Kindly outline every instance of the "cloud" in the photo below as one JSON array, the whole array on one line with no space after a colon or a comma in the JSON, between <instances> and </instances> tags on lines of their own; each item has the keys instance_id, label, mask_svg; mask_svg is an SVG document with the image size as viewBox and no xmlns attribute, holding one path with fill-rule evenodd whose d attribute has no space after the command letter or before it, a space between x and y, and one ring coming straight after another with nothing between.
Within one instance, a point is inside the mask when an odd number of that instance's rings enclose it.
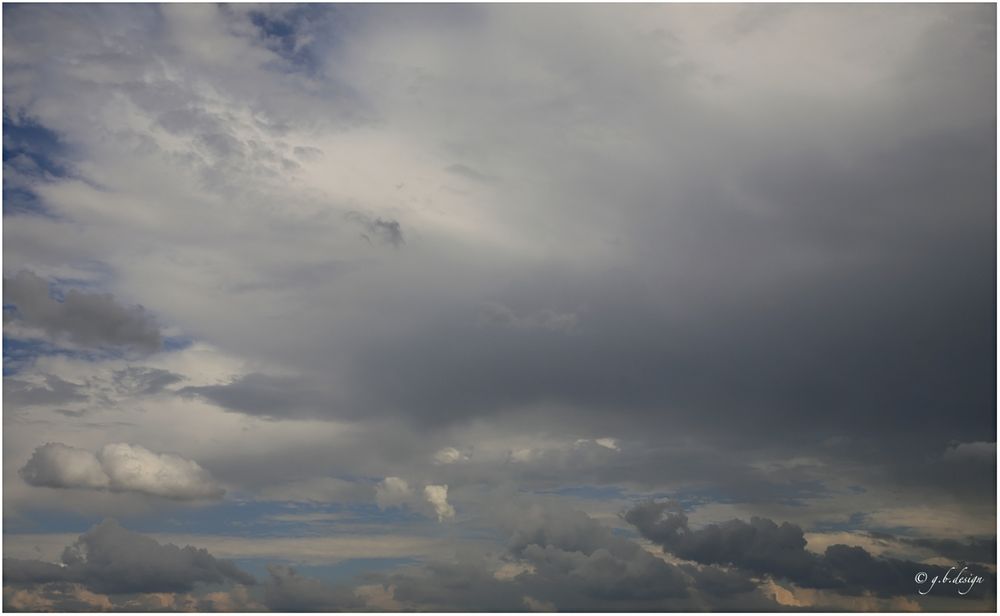
<instances>
[{"instance_id":1,"label":"cloud","mask_svg":"<svg viewBox=\"0 0 1000 616\"><path fill-rule=\"evenodd\" d=\"M360 212L352 211L344 215L348 220L362 226L367 232L361 236L370 242L374 239L397 248L404 243L404 239L401 225L398 221L390 219L385 219L378 217L373 217Z\"/></svg>"},{"instance_id":2,"label":"cloud","mask_svg":"<svg viewBox=\"0 0 1000 616\"><path fill-rule=\"evenodd\" d=\"M122 527L115 520L107 519L89 530L64 551L60 564L4 558L4 585L44 584L65 582L78 583L95 592L113 594L169 592L188 592L198 584L217 584L228 582L253 585L257 581L228 561L216 559L205 550L188 546L181 548L171 544L163 545L150 538Z\"/></svg>"},{"instance_id":3,"label":"cloud","mask_svg":"<svg viewBox=\"0 0 1000 616\"><path fill-rule=\"evenodd\" d=\"M224 492L197 463L172 454L156 454L141 446L122 443L105 445L97 456L110 479L110 484L113 489L140 492L169 498L182 499L217 498Z\"/></svg>"},{"instance_id":4,"label":"cloud","mask_svg":"<svg viewBox=\"0 0 1000 616\"><path fill-rule=\"evenodd\" d=\"M617 439L609 437L601 437L603 438L589 439L578 439L575 443L576 446L584 446L592 443L601 447L615 451L620 452L621 450Z\"/></svg>"},{"instance_id":5,"label":"cloud","mask_svg":"<svg viewBox=\"0 0 1000 616\"><path fill-rule=\"evenodd\" d=\"M179 390L180 395L199 396L228 410L263 417L287 417L291 415L305 417L320 415L330 407L331 401L329 395L313 385L310 381L298 377L269 375L260 373L251 373L240 376L229 383L220 385L190 386Z\"/></svg>"},{"instance_id":6,"label":"cloud","mask_svg":"<svg viewBox=\"0 0 1000 616\"><path fill-rule=\"evenodd\" d=\"M434 461L439 464L451 464L468 459L468 456L457 449L453 447L445 447L434 453Z\"/></svg>"},{"instance_id":7,"label":"cloud","mask_svg":"<svg viewBox=\"0 0 1000 616\"><path fill-rule=\"evenodd\" d=\"M947 460L960 462L965 461L983 461L995 463L996 457L996 442L983 442L956 443L948 447L943 454L943 458Z\"/></svg>"},{"instance_id":8,"label":"cloud","mask_svg":"<svg viewBox=\"0 0 1000 616\"><path fill-rule=\"evenodd\" d=\"M26 406L45 405L56 405L87 400L85 387L62 379L54 375L43 375L44 384L28 382L13 378L5 378L3 395L5 402L15 408Z\"/></svg>"},{"instance_id":9,"label":"cloud","mask_svg":"<svg viewBox=\"0 0 1000 616\"><path fill-rule=\"evenodd\" d=\"M292 567L276 565L268 565L269 578L264 585L264 602L270 610L281 612L318 612L351 611L359 609L365 604L350 589L330 586L317 579L302 576Z\"/></svg>"},{"instance_id":10,"label":"cloud","mask_svg":"<svg viewBox=\"0 0 1000 616\"><path fill-rule=\"evenodd\" d=\"M506 551L493 568L486 559L468 556L456 562L429 562L420 568L372 578L393 589L393 599L409 608L430 610L453 609L468 611L524 611L525 603L550 606L561 611L689 611L698 606L719 609L741 605L765 609L776 605L757 593L757 587L747 576L710 567L679 567L654 556L636 543L616 534L582 512L538 502L509 502L495 510L501 526L510 533Z\"/></svg>"},{"instance_id":11,"label":"cloud","mask_svg":"<svg viewBox=\"0 0 1000 616\"><path fill-rule=\"evenodd\" d=\"M64 336L76 344L87 346L119 346L130 347L147 352L159 349L162 343L159 328L154 319L140 306L122 306L109 294L102 294L71 289L65 292L63 300L59 301L51 296L48 283L31 271L23 270L11 278L4 277L4 301L16 307L16 319L23 324L41 329L50 336L58 338Z\"/></svg>"},{"instance_id":12,"label":"cloud","mask_svg":"<svg viewBox=\"0 0 1000 616\"><path fill-rule=\"evenodd\" d=\"M58 488L80 488L101 489L110 487L110 480L101 463L94 454L88 451L58 443L48 443L36 448L31 458L19 472L23 479L31 485Z\"/></svg>"},{"instance_id":13,"label":"cloud","mask_svg":"<svg viewBox=\"0 0 1000 616\"><path fill-rule=\"evenodd\" d=\"M173 454L156 454L141 446L119 443L105 445L96 456L91 452L59 443L48 443L36 448L32 456L19 473L29 485L60 488L106 489L114 491L135 492L177 500L213 499L221 496L224 492L197 463Z\"/></svg>"},{"instance_id":14,"label":"cloud","mask_svg":"<svg viewBox=\"0 0 1000 616\"><path fill-rule=\"evenodd\" d=\"M606 517L640 494L668 494L706 505L691 515L690 531L729 518L748 520L718 532L767 538L770 571L799 550L780 524L750 523L753 515L802 527L911 528L915 537L987 536L996 526L995 478L983 428L995 426L996 72L995 7L954 5L715 7L687 5L291 7L21 4L3 14L5 132L22 158L6 160L19 192L6 195L3 252L10 284L26 269L27 294L53 322L51 333L9 308L7 334L32 330L77 346L91 346L67 330L66 280L100 281L116 300L79 286L103 314L137 315L125 304L142 303L166 325L160 335L196 340L190 353L163 343L148 367L180 374L91 378L85 358L54 352L51 345L8 343L19 371L12 391L33 405L5 425L5 523L56 525L59 511L113 512L126 501L155 506L150 498L31 488L14 475L39 443L142 443L206 462L219 482L251 500L284 496L296 502L344 502L352 490L323 476L406 479L409 495L380 497L436 517L423 486L444 485L463 520L447 526L449 546L497 507L475 497L500 485L556 495ZM734 565L678 566L692 597L649 597L648 579L667 574L609 539L587 545L581 549L535 544L536 574L490 581L495 567L463 565L464 589L448 588L446 567L427 590L412 581L396 590L447 610L459 605L584 607L688 608L701 595L723 596L752 576ZM595 598L579 586L605 566L630 599ZM183 517L184 524L217 524L227 503ZM435 453L450 443L470 458L460 463L436 463ZM530 575L552 579L551 591L522 585ZM377 515L404 524L434 524L412 515ZM202 344L222 350L227 362L208 362ZM78 395L72 406L66 416L48 405ZM66 482L50 463L40 475Z\"/></svg>"},{"instance_id":15,"label":"cloud","mask_svg":"<svg viewBox=\"0 0 1000 616\"><path fill-rule=\"evenodd\" d=\"M870 532L869 535L876 540L896 542L908 546L920 548L956 562L983 563L996 563L997 547L996 537L991 538L969 537L964 541L948 538L920 537L915 538L894 536L888 533Z\"/></svg>"},{"instance_id":16,"label":"cloud","mask_svg":"<svg viewBox=\"0 0 1000 616\"><path fill-rule=\"evenodd\" d=\"M612 438L608 437L601 437L603 438L594 439L594 442L598 445L616 451L620 451L617 439Z\"/></svg>"},{"instance_id":17,"label":"cloud","mask_svg":"<svg viewBox=\"0 0 1000 616\"><path fill-rule=\"evenodd\" d=\"M806 550L806 540L800 527L786 522L779 525L770 519L754 517L748 522L737 519L708 525L700 529L690 529L687 517L676 503L648 501L637 505L626 512L623 518L637 528L642 536L662 547L664 551L680 558L703 564L738 567L754 574L789 580L802 587L824 589L834 589L841 593L855 595L865 590L881 596L913 595L915 575L923 570L931 577L944 575L948 568L892 558L873 556L863 548L839 544L828 546L821 555ZM988 584L972 591L969 598L981 599L988 588ZM989 580L992 574L985 570L978 572Z\"/></svg>"},{"instance_id":18,"label":"cloud","mask_svg":"<svg viewBox=\"0 0 1000 616\"><path fill-rule=\"evenodd\" d=\"M116 371L112 375L116 385L121 392L136 395L152 395L162 392L166 387L184 381L183 377L168 370L156 368L133 366Z\"/></svg>"},{"instance_id":19,"label":"cloud","mask_svg":"<svg viewBox=\"0 0 1000 616\"><path fill-rule=\"evenodd\" d=\"M386 477L376 485L375 492L375 499L380 509L401 506L412 502L414 495L413 491L405 480L398 477Z\"/></svg>"},{"instance_id":20,"label":"cloud","mask_svg":"<svg viewBox=\"0 0 1000 616\"><path fill-rule=\"evenodd\" d=\"M448 501L448 486L430 484L425 486L421 493L413 489L407 481L401 478L389 476L375 485L375 501L380 509L405 506L416 512L427 514L429 509L437 518L439 522L455 516L455 510Z\"/></svg>"},{"instance_id":21,"label":"cloud","mask_svg":"<svg viewBox=\"0 0 1000 616\"><path fill-rule=\"evenodd\" d=\"M424 496L427 501L433 507L439 522L443 521L448 518L453 518L455 515L455 511L451 504L447 501L448 485L427 485L424 489Z\"/></svg>"}]
</instances>

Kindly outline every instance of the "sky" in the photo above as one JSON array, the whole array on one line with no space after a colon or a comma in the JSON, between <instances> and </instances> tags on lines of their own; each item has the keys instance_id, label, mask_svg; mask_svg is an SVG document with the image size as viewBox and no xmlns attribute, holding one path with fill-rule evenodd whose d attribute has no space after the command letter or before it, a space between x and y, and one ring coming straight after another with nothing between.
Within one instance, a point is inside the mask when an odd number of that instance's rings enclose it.
<instances>
[{"instance_id":1,"label":"sky","mask_svg":"<svg viewBox=\"0 0 1000 616\"><path fill-rule=\"evenodd\" d=\"M802 611L996 611L996 5L420 5L4 4L3 14L3 609L11 611Z\"/></svg>"}]
</instances>

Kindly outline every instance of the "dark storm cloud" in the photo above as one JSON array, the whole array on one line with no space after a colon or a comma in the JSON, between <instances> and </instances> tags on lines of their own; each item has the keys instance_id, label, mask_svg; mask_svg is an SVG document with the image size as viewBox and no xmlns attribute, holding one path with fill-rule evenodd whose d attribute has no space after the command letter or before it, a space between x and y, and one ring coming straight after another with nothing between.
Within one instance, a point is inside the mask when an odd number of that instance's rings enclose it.
<instances>
[{"instance_id":1,"label":"dark storm cloud","mask_svg":"<svg viewBox=\"0 0 1000 616\"><path fill-rule=\"evenodd\" d=\"M779 121L759 108L748 110L761 124L712 117L710 107L678 107L676 115L690 115L700 134L676 136L692 149L680 159L656 148L650 159L605 158L577 173L560 168L556 154L575 154L536 144L554 160L545 168L553 183L578 188L540 213L555 237L569 236L575 224L599 226L605 219L587 207L596 200L613 212L619 242L610 266L567 268L557 262L533 263L530 271L508 271L486 292L502 305L577 314L573 337L478 328L477 309L456 299L420 319L400 312L392 316L412 319L412 327L385 337L369 335L340 370L357 408L399 415L422 429L546 403L572 408L575 425L610 425L617 418L624 432L678 431L739 448L813 446L833 436L860 439L877 434L877 463L917 456L952 439L971 441L995 430L995 146L991 104L994 88L991 9L958 14L951 26L939 26L904 62L909 78L894 74L881 86L893 104L872 107L869 115L828 103L804 103ZM430 293L420 285L401 286L386 302L409 307ZM497 270L469 255L469 263L448 264L458 280ZM983 42L959 39L954 26L983 28ZM653 130L638 118L621 130ZM945 76L957 86L943 91L933 85ZM964 420L956 423L948 410L963 408ZM677 97L690 104L680 76ZM969 54L973 64L956 59L959 48ZM967 119L952 116L958 108L972 110ZM774 438L775 424L793 438ZM591 248L581 241L577 249L583 259ZM760 147L777 138L781 147ZM349 412L331 404L332 413Z\"/></svg>"},{"instance_id":2,"label":"dark storm cloud","mask_svg":"<svg viewBox=\"0 0 1000 616\"><path fill-rule=\"evenodd\" d=\"M820 220L798 223L804 207L800 198L762 194L778 211L756 219L745 217L734 202L719 206L718 218L689 221L686 233L714 251L689 246L690 273L673 271L668 250L616 280L558 278L542 273L519 293L561 297L563 304L587 303L589 311L579 322L576 338L492 335L462 327L468 318L433 324L388 348L365 349L359 357L359 376L392 373L395 387L367 389L381 397L372 401L412 410L415 403L434 419L451 419L470 413L552 399L594 410L620 409L656 421L657 409L671 408L670 420L696 429L708 410L731 414L730 428L744 435L778 420L787 430L830 431L851 426L850 432L895 429L932 435L942 427L961 440L974 440L980 427L993 425L995 305L990 192L968 198L970 187L990 185L988 144L968 156L968 167L980 169L980 177L966 178L929 160L909 172L919 184L912 198L869 196L882 209L844 216L849 227L869 219L864 230L839 232ZM825 202L809 207L820 218L832 216L860 197L832 192L825 183L852 184L847 174L834 180L822 177L796 191ZM950 203L951 221L937 217L931 189L964 195ZM816 257L809 255L809 233L831 233L826 241L838 247ZM956 405L969 411L968 421L957 425L939 411ZM872 179L886 194L897 188L892 181ZM874 176L885 166L858 163ZM934 177L952 188L932 186L921 177ZM782 265L781 250L802 265ZM665 260L662 271L653 269L660 259ZM666 230L666 246L676 231Z\"/></svg>"},{"instance_id":3,"label":"dark storm cloud","mask_svg":"<svg viewBox=\"0 0 1000 616\"><path fill-rule=\"evenodd\" d=\"M701 563L737 566L759 574L768 573L812 586L821 579L817 557L805 550L806 541L800 528L787 522L779 526L770 520L756 517L749 523L736 520L694 531L688 528L686 515L675 504L650 502L638 505L625 513L625 520L634 525L644 537L662 546L665 550L682 558Z\"/></svg>"},{"instance_id":4,"label":"dark storm cloud","mask_svg":"<svg viewBox=\"0 0 1000 616\"><path fill-rule=\"evenodd\" d=\"M970 537L963 541L954 539L934 538L922 538L900 537L887 533L871 532L870 537L882 541L895 542L928 550L937 554L942 557L960 562L983 563L987 564L996 562L997 550L997 543L996 538L986 538Z\"/></svg>"},{"instance_id":5,"label":"dark storm cloud","mask_svg":"<svg viewBox=\"0 0 1000 616\"><path fill-rule=\"evenodd\" d=\"M901 539L905 543L932 550L944 557L965 562L996 563L997 545L996 538L988 539L981 539L973 538L966 542L959 541L952 539L944 539L925 538L921 539Z\"/></svg>"},{"instance_id":6,"label":"dark storm cloud","mask_svg":"<svg viewBox=\"0 0 1000 616\"><path fill-rule=\"evenodd\" d=\"M94 592L112 594L155 592L189 592L198 584L220 584L228 581L243 584L255 584L255 579L228 561L216 559L205 550L188 546L181 548L171 544L162 545L147 536L124 529L116 521L108 519L88 531L63 552L61 565L32 560L4 559L4 584L27 585L67 582L81 584Z\"/></svg>"},{"instance_id":7,"label":"dark storm cloud","mask_svg":"<svg viewBox=\"0 0 1000 616\"><path fill-rule=\"evenodd\" d=\"M258 423L160 397L144 401L133 432L167 444L190 437L168 418L193 418L214 472L251 499L272 483L282 499L336 500L342 485L319 477L404 477L414 485L448 485L458 513L451 529L494 513L465 491L509 481L522 490L584 489L626 500L634 489L788 519L767 510L795 510L797 526L760 518L692 529L684 519L650 518L646 529L696 564L670 564L582 515L528 511L497 521L511 541L498 558L526 569L502 580L478 557L385 576L400 601L432 609L767 609L757 577L782 577L840 593L895 593L912 578L910 564L839 545L819 555L806 551L803 532L831 519L896 524L995 523L995 333L995 6L705 8L680 6L293 9L166 5L110 7L20 5L5 11L4 103L78 145L84 182L56 181L38 194L60 219L5 225L5 258L40 272L104 266L123 290L227 359L193 351L177 359L193 380L240 365L287 375L240 374L181 390L169 375L121 374L121 390L185 394L251 417L352 419L358 431L335 436L341 425ZM273 569L268 592L276 609L338 609L346 597L288 569ZM106 487L100 473L79 472L76 453L48 446L26 472L37 485ZM46 494L75 509L78 492L25 489L18 503ZM6 468L17 469L31 454L20 425ZM619 439L613 448L571 443L601 437ZM460 453L450 463L431 462L443 446ZM36 289L45 307L63 305Z\"/></svg>"},{"instance_id":8,"label":"dark storm cloud","mask_svg":"<svg viewBox=\"0 0 1000 616\"><path fill-rule=\"evenodd\" d=\"M17 318L30 326L39 328L53 336L65 335L78 344L89 346L124 346L146 351L154 351L160 348L162 342L159 328L153 318L140 306L122 306L111 295L69 289L61 302L51 296L48 282L29 271L22 271L11 278L4 277L4 302L15 306Z\"/></svg>"},{"instance_id":9,"label":"dark storm cloud","mask_svg":"<svg viewBox=\"0 0 1000 616\"><path fill-rule=\"evenodd\" d=\"M690 187L691 210L656 217L659 206L650 194L646 228L636 230L645 262L602 276L540 269L508 286L509 303L545 302L559 306L588 305L571 338L483 331L457 306L406 334L361 348L349 370L366 404L443 423L549 399L600 414L612 410L642 418L642 425L666 423L718 437L768 438L767 427L778 421L786 431L816 435L892 433L917 446L942 439L979 440L980 429L994 429L995 328L993 142L987 135L961 135L944 138L913 138L888 153L865 144L850 167L819 154L797 153L809 165L777 152L767 166L759 162L744 172L739 200L718 187ZM955 423L944 409L964 408L965 421ZM737 167L739 158L722 152L719 165ZM724 424L703 421L716 412L729 417ZM394 375L391 388L373 382L385 374ZM746 205L760 202L767 207L755 212Z\"/></svg>"},{"instance_id":10,"label":"dark storm cloud","mask_svg":"<svg viewBox=\"0 0 1000 616\"><path fill-rule=\"evenodd\" d=\"M624 519L635 526L644 537L659 545L667 552L683 559L705 564L736 567L757 575L768 575L778 579L785 579L803 587L835 590L843 594L856 595L868 590L880 596L912 595L915 588L915 577L918 572L925 572L931 577L944 575L949 568L893 558L875 557L859 546L831 545L822 554L806 551L806 540L800 527L786 522L779 525L770 519L755 517L748 522L736 519L695 530L689 527L687 517L676 504L650 502L637 505L625 513ZM986 578L986 583L973 588L967 597L978 599L995 592L995 577L983 568L974 572Z\"/></svg>"},{"instance_id":11,"label":"dark storm cloud","mask_svg":"<svg viewBox=\"0 0 1000 616\"><path fill-rule=\"evenodd\" d=\"M516 567L510 575L498 577L485 566L482 559L469 559L454 563L430 563L417 569L371 578L395 589L394 598L404 604L432 610L451 609L474 611L522 611L533 605L564 611L609 611L688 610L706 606L722 609L739 605L756 609L772 609L778 606L757 592L757 585L742 572L728 572L716 567L675 566L657 558L632 541L618 535L585 514L562 507L541 506L537 504L499 512L502 527L512 530L503 562Z\"/></svg>"}]
</instances>

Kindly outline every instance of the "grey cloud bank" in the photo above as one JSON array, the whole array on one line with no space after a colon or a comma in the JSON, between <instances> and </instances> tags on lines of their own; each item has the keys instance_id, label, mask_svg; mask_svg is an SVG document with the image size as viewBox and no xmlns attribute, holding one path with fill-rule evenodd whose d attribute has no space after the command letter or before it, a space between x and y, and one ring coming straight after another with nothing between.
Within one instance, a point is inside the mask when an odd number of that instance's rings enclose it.
<instances>
[{"instance_id":1,"label":"grey cloud bank","mask_svg":"<svg viewBox=\"0 0 1000 616\"><path fill-rule=\"evenodd\" d=\"M991 5L23 5L4 6L4 523L17 536L77 536L106 517L145 531L175 525L221 555L254 538L354 537L395 558L314 570L317 556L293 541L275 562L253 562L258 586L219 570L213 560L149 548L147 558L191 570L169 591L145 583L127 600L87 563L49 558L18 564L3 599L12 608L483 610L995 609L995 576L971 598L916 593L913 570L939 571L945 559L995 566L996 516L996 8Z\"/></svg>"},{"instance_id":2,"label":"grey cloud bank","mask_svg":"<svg viewBox=\"0 0 1000 616\"><path fill-rule=\"evenodd\" d=\"M172 545L162 545L150 538L123 528L115 520L106 520L80 536L79 540L64 551L61 565L32 561L4 559L4 582L16 584L70 582L79 583L97 592L112 594L151 592L174 592L191 590L196 583L217 583L229 580L243 584L255 584L254 578L240 570L231 563L215 559L207 551L189 546L182 548Z\"/></svg>"}]
</instances>

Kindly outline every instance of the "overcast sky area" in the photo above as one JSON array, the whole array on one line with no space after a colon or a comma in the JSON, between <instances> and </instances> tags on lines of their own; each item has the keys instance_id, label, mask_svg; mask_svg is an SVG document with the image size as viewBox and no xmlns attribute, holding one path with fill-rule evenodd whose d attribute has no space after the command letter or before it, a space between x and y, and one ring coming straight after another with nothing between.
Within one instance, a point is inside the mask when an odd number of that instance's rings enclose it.
<instances>
[{"instance_id":1,"label":"overcast sky area","mask_svg":"<svg viewBox=\"0 0 1000 616\"><path fill-rule=\"evenodd\" d=\"M4 5L3 12L3 605L4 610L391 611L712 611L753 610L996 611L996 9L994 5ZM918 584L957 565L980 577L977 583Z\"/></svg>"}]
</instances>

